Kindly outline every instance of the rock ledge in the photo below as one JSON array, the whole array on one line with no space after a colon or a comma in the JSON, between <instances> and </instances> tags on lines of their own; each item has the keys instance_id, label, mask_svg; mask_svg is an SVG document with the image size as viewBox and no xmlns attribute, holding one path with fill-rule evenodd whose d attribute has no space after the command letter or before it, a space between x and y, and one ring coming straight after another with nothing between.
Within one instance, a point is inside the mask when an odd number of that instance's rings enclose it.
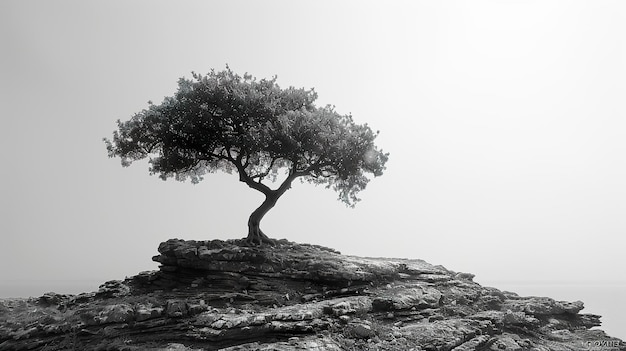
<instances>
[{"instance_id":1,"label":"rock ledge","mask_svg":"<svg viewBox=\"0 0 626 351\"><path fill-rule=\"evenodd\" d=\"M559 301L544 297L521 297L516 294L482 286L472 281L473 274L454 272L421 260L366 258L342 255L337 251L319 246L280 241L274 247L249 245L240 240L187 241L172 239L161 244L153 260L161 264L158 271L144 272L125 280L105 282L97 292L74 295L47 294L35 299L5 299L0 302L0 350L278 350L440 350L451 351L494 350L586 350L600 344L604 350L626 350L626 344L591 327L600 325L600 316L580 313L584 303Z\"/></svg>"}]
</instances>

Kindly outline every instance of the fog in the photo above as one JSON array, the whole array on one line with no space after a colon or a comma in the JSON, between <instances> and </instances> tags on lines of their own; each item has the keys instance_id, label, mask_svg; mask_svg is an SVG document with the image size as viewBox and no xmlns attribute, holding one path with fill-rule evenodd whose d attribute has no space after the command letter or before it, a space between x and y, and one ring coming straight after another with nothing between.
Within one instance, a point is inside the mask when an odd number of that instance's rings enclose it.
<instances>
[{"instance_id":1,"label":"fog","mask_svg":"<svg viewBox=\"0 0 626 351\"><path fill-rule=\"evenodd\" d=\"M160 242L174 237L201 240L245 237L247 217L263 198L233 176L216 172L197 185L150 177L144 161L123 169L118 159L109 159L102 138L111 136L115 123L174 93L178 77L229 67L241 74L247 72L261 79L277 75L279 85L313 88L319 93L318 105L329 104L380 131L376 144L391 155L384 176L372 179L355 209L346 208L331 190L297 182L260 224L268 236L329 246L350 255L419 258L455 271L472 272L479 283L500 288L531 284L528 294L549 295L551 283L573 284L568 297L579 287L589 313L621 301L588 293L588 286L626 285L623 237L626 227L625 105L626 81L626 5L618 1L550 1L394 2L188 1L183 3L166 1L4 1L0 3L0 106L2 113L1 219L0 286L26 286L18 294L41 294L46 281L83 281L85 288L97 289L97 283L158 268L151 260ZM623 339L624 320L617 309L602 328Z\"/></svg>"}]
</instances>

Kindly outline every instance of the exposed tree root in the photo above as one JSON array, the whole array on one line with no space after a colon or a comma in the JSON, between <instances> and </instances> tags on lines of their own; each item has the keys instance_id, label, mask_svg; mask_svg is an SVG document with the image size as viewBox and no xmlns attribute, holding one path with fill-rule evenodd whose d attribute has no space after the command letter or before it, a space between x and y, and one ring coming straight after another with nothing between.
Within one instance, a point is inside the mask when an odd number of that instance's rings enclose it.
<instances>
[{"instance_id":1,"label":"exposed tree root","mask_svg":"<svg viewBox=\"0 0 626 351\"><path fill-rule=\"evenodd\" d=\"M275 240L270 238L265 234L263 232L260 228L256 227L258 228L251 229L246 239L248 243L261 245L264 243L268 244L272 246L276 245L276 244Z\"/></svg>"}]
</instances>

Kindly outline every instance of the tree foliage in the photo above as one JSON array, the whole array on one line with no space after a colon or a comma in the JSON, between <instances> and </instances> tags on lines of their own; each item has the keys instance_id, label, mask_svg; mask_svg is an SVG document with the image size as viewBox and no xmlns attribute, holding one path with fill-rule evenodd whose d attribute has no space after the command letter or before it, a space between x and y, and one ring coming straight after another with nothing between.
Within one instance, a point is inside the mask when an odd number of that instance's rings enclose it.
<instances>
[{"instance_id":1,"label":"tree foliage","mask_svg":"<svg viewBox=\"0 0 626 351\"><path fill-rule=\"evenodd\" d=\"M247 74L239 76L228 68L220 72L212 71L205 75L193 74L193 79L181 78L178 82L178 89L173 97L166 97L161 104L156 105L150 102L148 107L124 122L118 120L118 130L114 131L112 140L105 139L110 157L120 157L123 165L128 167L133 161L149 158L151 174L157 174L164 180L171 177L181 181L188 179L195 183L203 179L203 175L219 170L231 173L236 171L241 181L275 200L291 186L291 182L297 178L311 183L324 185L338 192L340 200L352 207L359 199L356 195L366 187L369 180L365 174L382 175L388 156L373 144L378 132L373 132L367 124L361 125L355 123L350 115L340 115L331 106L317 107L313 104L318 96L313 89L279 88L275 78L258 80ZM278 189L272 189L265 183L283 179Z\"/></svg>"}]
</instances>

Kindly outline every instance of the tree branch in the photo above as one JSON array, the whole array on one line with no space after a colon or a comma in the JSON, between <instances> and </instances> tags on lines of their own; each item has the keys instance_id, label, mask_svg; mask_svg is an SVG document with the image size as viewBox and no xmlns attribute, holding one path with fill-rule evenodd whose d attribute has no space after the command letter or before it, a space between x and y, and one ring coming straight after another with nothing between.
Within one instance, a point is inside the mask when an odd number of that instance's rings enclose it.
<instances>
[{"instance_id":1,"label":"tree branch","mask_svg":"<svg viewBox=\"0 0 626 351\"><path fill-rule=\"evenodd\" d=\"M231 158L231 157L220 154L214 153L210 153L203 155L199 155L198 158L205 161L213 161L214 158L224 160L229 161L234 164L234 159Z\"/></svg>"},{"instance_id":2,"label":"tree branch","mask_svg":"<svg viewBox=\"0 0 626 351\"><path fill-rule=\"evenodd\" d=\"M153 151L155 147L157 147L160 142L161 141L156 140L154 141L148 145L147 144L144 148L144 152L145 150L146 154L151 154Z\"/></svg>"},{"instance_id":3,"label":"tree branch","mask_svg":"<svg viewBox=\"0 0 626 351\"><path fill-rule=\"evenodd\" d=\"M281 196L285 191L291 188L291 183L292 185L293 180L302 175L304 175L299 172L290 172L289 176L282 182L278 189L274 190L277 195L277 196Z\"/></svg>"},{"instance_id":4,"label":"tree branch","mask_svg":"<svg viewBox=\"0 0 626 351\"><path fill-rule=\"evenodd\" d=\"M237 159L235 160L231 160L237 169L239 174L239 180L247 184L251 188L259 191L266 195L272 194L272 190L266 185L259 182L255 182L253 178L246 173L245 168L241 163L241 159Z\"/></svg>"},{"instance_id":5,"label":"tree branch","mask_svg":"<svg viewBox=\"0 0 626 351\"><path fill-rule=\"evenodd\" d=\"M267 167L266 171L255 175L251 176L252 179L259 178L259 181L266 177L271 171L275 162L277 161L277 158L272 158L272 159L269 166Z\"/></svg>"},{"instance_id":6,"label":"tree branch","mask_svg":"<svg viewBox=\"0 0 626 351\"><path fill-rule=\"evenodd\" d=\"M225 147L223 148L225 149L229 159L232 160L234 160L234 158L233 158L231 153L230 146ZM239 158L239 155L238 156Z\"/></svg>"},{"instance_id":7,"label":"tree branch","mask_svg":"<svg viewBox=\"0 0 626 351\"><path fill-rule=\"evenodd\" d=\"M302 175L311 175L317 178L319 176L325 176L321 173L325 170L322 168L327 167L332 165L328 162L321 162L321 158L317 163L312 164L307 168L305 170L301 171Z\"/></svg>"}]
</instances>

